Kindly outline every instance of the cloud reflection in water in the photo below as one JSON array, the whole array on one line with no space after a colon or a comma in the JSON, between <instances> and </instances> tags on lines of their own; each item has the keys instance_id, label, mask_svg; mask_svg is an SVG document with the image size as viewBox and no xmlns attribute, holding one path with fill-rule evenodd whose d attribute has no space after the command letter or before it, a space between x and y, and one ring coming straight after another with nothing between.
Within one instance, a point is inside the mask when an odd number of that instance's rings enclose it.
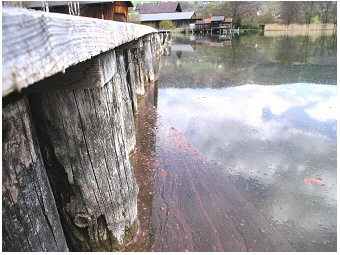
<instances>
[{"instance_id":1,"label":"cloud reflection in water","mask_svg":"<svg viewBox=\"0 0 340 255\"><path fill-rule=\"evenodd\" d=\"M336 86L297 83L276 86L246 85L221 89L159 89L158 112L173 126L180 130L191 143L209 160L221 166L242 194L257 207L288 239L299 250L325 250L323 246L336 246L336 160L337 127L336 112ZM303 180L306 176L320 178L327 184L321 187L312 187L305 184Z\"/></svg>"}]
</instances>

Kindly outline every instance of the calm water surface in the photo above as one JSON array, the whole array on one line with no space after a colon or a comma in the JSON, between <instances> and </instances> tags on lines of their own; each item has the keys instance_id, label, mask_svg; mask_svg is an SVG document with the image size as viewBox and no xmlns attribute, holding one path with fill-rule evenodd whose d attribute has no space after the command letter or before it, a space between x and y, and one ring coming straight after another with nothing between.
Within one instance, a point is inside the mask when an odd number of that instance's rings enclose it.
<instances>
[{"instance_id":1,"label":"calm water surface","mask_svg":"<svg viewBox=\"0 0 340 255\"><path fill-rule=\"evenodd\" d=\"M240 36L235 36L231 39L221 36L181 36L173 37L173 44L167 48L166 56L162 56L162 66L159 73L157 107L158 114L184 135L187 140L209 161L221 167L224 173L243 196L255 206L287 239L297 251L336 251L337 239L337 126L336 112L337 80L336 36L262 36L256 33ZM303 181L308 177L320 178L326 186L311 186Z\"/></svg>"}]
</instances>

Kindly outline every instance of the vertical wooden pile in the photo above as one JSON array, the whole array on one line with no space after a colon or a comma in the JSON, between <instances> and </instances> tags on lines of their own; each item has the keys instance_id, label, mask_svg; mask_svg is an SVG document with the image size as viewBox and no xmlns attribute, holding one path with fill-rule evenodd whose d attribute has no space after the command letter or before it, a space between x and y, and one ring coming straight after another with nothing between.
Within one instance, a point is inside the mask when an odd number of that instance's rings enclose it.
<instances>
[{"instance_id":1,"label":"vertical wooden pile","mask_svg":"<svg viewBox=\"0 0 340 255\"><path fill-rule=\"evenodd\" d=\"M68 68L62 73L58 73L33 84L16 96L12 94L4 97L3 116L3 251L119 251L134 238L138 228L137 201L138 188L128 154L134 151L136 143L135 134L134 115L137 111L137 97L145 94L144 84L155 79L152 64L152 49L149 35L145 40L141 38L130 44L123 45Z\"/></svg>"},{"instance_id":2,"label":"vertical wooden pile","mask_svg":"<svg viewBox=\"0 0 340 255\"><path fill-rule=\"evenodd\" d=\"M129 154L135 147L135 135L132 103L130 98L127 79L123 52L119 50L113 50L105 54L105 62L101 56L101 61L108 64L112 70L104 72L114 74L104 86L97 88L57 91L42 93L29 94L29 99L46 167L57 202L65 231L71 249L77 251L112 251L121 250L135 235L137 231L137 200L138 188L133 175L133 170L129 160ZM99 76L103 76L103 70L99 69L95 72Z\"/></svg>"},{"instance_id":3,"label":"vertical wooden pile","mask_svg":"<svg viewBox=\"0 0 340 255\"><path fill-rule=\"evenodd\" d=\"M12 98L10 104L5 98L3 101L2 116L2 213L2 251L46 251L51 252L68 251L64 235L50 185L47 176L36 135L26 95L19 96L21 97Z\"/></svg>"}]
</instances>

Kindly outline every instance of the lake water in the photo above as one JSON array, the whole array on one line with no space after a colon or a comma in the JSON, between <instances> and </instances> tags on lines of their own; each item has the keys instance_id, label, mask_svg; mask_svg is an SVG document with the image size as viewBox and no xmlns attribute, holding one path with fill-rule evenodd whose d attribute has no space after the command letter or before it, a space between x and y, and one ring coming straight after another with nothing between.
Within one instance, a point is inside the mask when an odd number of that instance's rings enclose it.
<instances>
[{"instance_id":1,"label":"lake water","mask_svg":"<svg viewBox=\"0 0 340 255\"><path fill-rule=\"evenodd\" d=\"M162 217L154 211L158 205L155 188L161 190L164 184L159 185L155 176L171 176L171 163L174 168L181 168L173 161L161 169L158 160L167 160L160 158L164 149L164 142L155 130L162 130L160 123L164 120L186 139L205 159L218 167L216 171L222 173L245 199L252 204L269 223L276 228L296 251L336 251L337 243L337 63L336 36L284 36L276 35L264 36L258 33L231 36L212 36L208 35L174 36L172 44L161 58L161 66L158 76L158 81L150 94L153 107L147 108L152 116L150 130L153 130L152 143L143 154L153 166L156 175L150 173L145 175L150 176L144 182L147 193L152 195L145 198L144 205L147 215L139 216L149 219L142 224L148 240L144 250L161 250L162 242L157 243L156 235L166 235L157 229ZM134 167L137 175L142 175L135 162ZM323 186L314 186L309 180L314 180ZM172 208L163 194L162 198L167 204L166 208ZM144 120L143 125L150 125L150 119ZM140 202L144 191L140 186ZM202 251L212 251L215 249L201 248ZM219 249L217 241L212 247ZM246 250L253 250L246 244ZM236 227L243 224L235 222ZM221 245L220 250L227 250ZM164 242L165 246L172 243Z\"/></svg>"}]
</instances>

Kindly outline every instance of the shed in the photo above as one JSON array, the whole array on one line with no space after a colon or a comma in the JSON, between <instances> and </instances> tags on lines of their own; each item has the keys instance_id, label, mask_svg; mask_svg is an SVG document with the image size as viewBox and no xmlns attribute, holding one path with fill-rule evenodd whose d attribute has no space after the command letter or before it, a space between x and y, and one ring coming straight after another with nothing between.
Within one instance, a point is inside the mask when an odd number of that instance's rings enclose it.
<instances>
[{"instance_id":1,"label":"shed","mask_svg":"<svg viewBox=\"0 0 340 255\"><path fill-rule=\"evenodd\" d=\"M232 23L233 19L231 18L224 18L226 19L222 22L221 26L224 27L225 27L225 29L231 30L232 28Z\"/></svg>"},{"instance_id":2,"label":"shed","mask_svg":"<svg viewBox=\"0 0 340 255\"><path fill-rule=\"evenodd\" d=\"M169 13L182 12L181 6L180 6L179 2L156 2L154 3L144 3L140 8L140 14L146 14L165 13Z\"/></svg>"},{"instance_id":3,"label":"shed","mask_svg":"<svg viewBox=\"0 0 340 255\"><path fill-rule=\"evenodd\" d=\"M209 18L210 19L197 20L195 24L195 28L194 31L197 32L202 31L206 31L211 29L211 19Z\"/></svg>"},{"instance_id":4,"label":"shed","mask_svg":"<svg viewBox=\"0 0 340 255\"><path fill-rule=\"evenodd\" d=\"M185 12L165 13L145 14L140 14L140 19L143 24L154 23L156 26L156 28L159 28L159 25L160 21L165 20L169 20L174 22L177 28L189 26L190 23L195 23L196 21L196 16L195 12L191 11L192 12Z\"/></svg>"},{"instance_id":5,"label":"shed","mask_svg":"<svg viewBox=\"0 0 340 255\"><path fill-rule=\"evenodd\" d=\"M68 14L74 13L76 15L101 19L118 21L123 22L129 22L128 7L132 7L134 6L131 1L48 1L49 12L63 13ZM31 4L29 8L33 9L40 10L44 9L43 1L36 1ZM72 6L68 5L72 2Z\"/></svg>"},{"instance_id":6,"label":"shed","mask_svg":"<svg viewBox=\"0 0 340 255\"><path fill-rule=\"evenodd\" d=\"M225 17L223 16L212 16L211 19L211 25L212 29L219 27L222 22L224 21Z\"/></svg>"}]
</instances>

